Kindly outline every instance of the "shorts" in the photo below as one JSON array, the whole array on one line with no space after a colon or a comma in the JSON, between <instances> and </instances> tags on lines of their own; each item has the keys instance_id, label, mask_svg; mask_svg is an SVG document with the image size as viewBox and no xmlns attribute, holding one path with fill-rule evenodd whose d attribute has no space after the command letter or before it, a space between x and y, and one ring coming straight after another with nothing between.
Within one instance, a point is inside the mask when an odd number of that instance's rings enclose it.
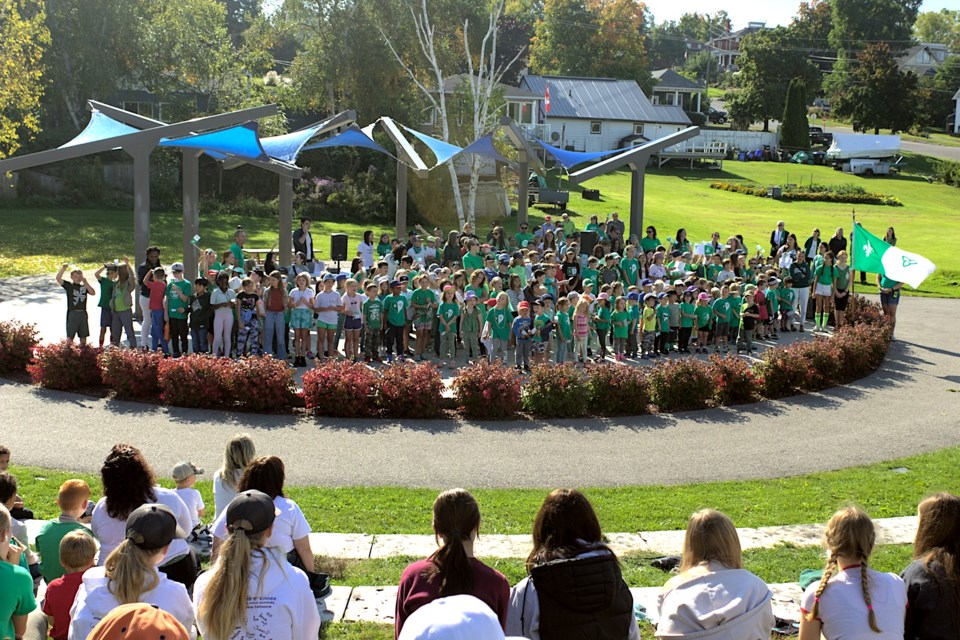
<instances>
[{"instance_id":1,"label":"shorts","mask_svg":"<svg viewBox=\"0 0 960 640\"><path fill-rule=\"evenodd\" d=\"M89 334L88 316L86 310L78 310L74 311L68 311L66 322L66 331L68 338L72 340L75 336L81 338L87 338Z\"/></svg>"},{"instance_id":2,"label":"shorts","mask_svg":"<svg viewBox=\"0 0 960 640\"><path fill-rule=\"evenodd\" d=\"M313 312L307 308L294 308L291 313L289 325L295 330L311 329L313 325Z\"/></svg>"},{"instance_id":3,"label":"shorts","mask_svg":"<svg viewBox=\"0 0 960 640\"><path fill-rule=\"evenodd\" d=\"M534 353L545 353L546 346L544 342L532 341L531 352Z\"/></svg>"},{"instance_id":4,"label":"shorts","mask_svg":"<svg viewBox=\"0 0 960 640\"><path fill-rule=\"evenodd\" d=\"M358 330L362 329L363 325L363 321L362 317L356 316L347 316L344 320L344 330Z\"/></svg>"},{"instance_id":5,"label":"shorts","mask_svg":"<svg viewBox=\"0 0 960 640\"><path fill-rule=\"evenodd\" d=\"M833 295L833 290L832 285L828 285L817 283L815 287L815 295L829 297Z\"/></svg>"},{"instance_id":6,"label":"shorts","mask_svg":"<svg viewBox=\"0 0 960 640\"><path fill-rule=\"evenodd\" d=\"M717 322L715 328L715 336L719 338L724 338L728 336L730 326L728 322Z\"/></svg>"},{"instance_id":7,"label":"shorts","mask_svg":"<svg viewBox=\"0 0 960 640\"><path fill-rule=\"evenodd\" d=\"M432 329L433 325L432 320L424 320L420 319L414 324L415 328L418 332L423 331L428 331Z\"/></svg>"},{"instance_id":8,"label":"shorts","mask_svg":"<svg viewBox=\"0 0 960 640\"><path fill-rule=\"evenodd\" d=\"M112 319L113 311L108 307L102 307L100 317L100 328L112 328Z\"/></svg>"},{"instance_id":9,"label":"shorts","mask_svg":"<svg viewBox=\"0 0 960 640\"><path fill-rule=\"evenodd\" d=\"M318 330L324 330L337 331L337 323L328 323L317 320L316 325Z\"/></svg>"},{"instance_id":10,"label":"shorts","mask_svg":"<svg viewBox=\"0 0 960 640\"><path fill-rule=\"evenodd\" d=\"M842 297L835 297L834 300L835 309L838 311L845 311L847 307L848 302L850 295L846 295ZM838 290L838 293L843 293L843 290Z\"/></svg>"},{"instance_id":11,"label":"shorts","mask_svg":"<svg viewBox=\"0 0 960 640\"><path fill-rule=\"evenodd\" d=\"M900 297L900 290L894 290L890 293L880 293L880 299L881 305L898 305Z\"/></svg>"}]
</instances>

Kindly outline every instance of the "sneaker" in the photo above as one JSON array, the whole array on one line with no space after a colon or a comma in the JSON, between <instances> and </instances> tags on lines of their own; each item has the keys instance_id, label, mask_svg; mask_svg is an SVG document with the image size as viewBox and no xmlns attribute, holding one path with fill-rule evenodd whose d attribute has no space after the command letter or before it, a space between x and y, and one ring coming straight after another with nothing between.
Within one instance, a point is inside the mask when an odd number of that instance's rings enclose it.
<instances>
[{"instance_id":1,"label":"sneaker","mask_svg":"<svg viewBox=\"0 0 960 640\"><path fill-rule=\"evenodd\" d=\"M650 356L646 354L642 354L640 357L641 360L649 360L650 358Z\"/></svg>"},{"instance_id":2,"label":"sneaker","mask_svg":"<svg viewBox=\"0 0 960 640\"><path fill-rule=\"evenodd\" d=\"M779 335L775 333L776 334L771 335L770 338L772 340L779 340Z\"/></svg>"},{"instance_id":3,"label":"sneaker","mask_svg":"<svg viewBox=\"0 0 960 640\"><path fill-rule=\"evenodd\" d=\"M308 351L306 354L306 359L313 360L315 357L314 353L312 351Z\"/></svg>"},{"instance_id":4,"label":"sneaker","mask_svg":"<svg viewBox=\"0 0 960 640\"><path fill-rule=\"evenodd\" d=\"M394 357L392 354L388 354L387 358L387 362L388 364L392 364L394 361Z\"/></svg>"},{"instance_id":5,"label":"sneaker","mask_svg":"<svg viewBox=\"0 0 960 640\"><path fill-rule=\"evenodd\" d=\"M805 329L803 325L801 325L798 330L800 331L798 332L805 332Z\"/></svg>"}]
</instances>

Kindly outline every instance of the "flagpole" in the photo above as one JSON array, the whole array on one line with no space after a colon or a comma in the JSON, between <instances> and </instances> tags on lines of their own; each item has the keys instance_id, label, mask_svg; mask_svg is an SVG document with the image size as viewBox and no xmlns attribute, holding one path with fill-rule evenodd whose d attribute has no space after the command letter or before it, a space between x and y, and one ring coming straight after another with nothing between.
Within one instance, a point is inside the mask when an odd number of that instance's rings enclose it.
<instances>
[{"instance_id":1,"label":"flagpole","mask_svg":"<svg viewBox=\"0 0 960 640\"><path fill-rule=\"evenodd\" d=\"M856 224L856 218L855 207L852 211L852 224L850 238L850 293L848 294L851 298L855 296L856 274L854 264L854 257L856 252L854 249L854 240Z\"/></svg>"}]
</instances>

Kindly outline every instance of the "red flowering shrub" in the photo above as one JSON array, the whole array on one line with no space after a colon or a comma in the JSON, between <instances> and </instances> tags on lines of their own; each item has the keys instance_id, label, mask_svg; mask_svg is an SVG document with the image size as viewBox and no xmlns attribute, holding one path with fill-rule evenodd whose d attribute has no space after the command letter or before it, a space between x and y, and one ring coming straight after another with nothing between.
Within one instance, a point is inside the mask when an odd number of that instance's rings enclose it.
<instances>
[{"instance_id":1,"label":"red flowering shrub","mask_svg":"<svg viewBox=\"0 0 960 640\"><path fill-rule=\"evenodd\" d=\"M33 361L27 368L33 383L45 388L61 390L73 390L101 385L101 377L97 359L100 349L89 346L80 346L72 341L64 340L58 343L35 348Z\"/></svg>"},{"instance_id":2,"label":"red flowering shrub","mask_svg":"<svg viewBox=\"0 0 960 640\"><path fill-rule=\"evenodd\" d=\"M702 409L707 407L715 392L715 382L708 366L698 360L690 359L682 359L673 361L662 361L650 369L649 373L652 399L661 412L680 411Z\"/></svg>"},{"instance_id":3,"label":"red flowering shrub","mask_svg":"<svg viewBox=\"0 0 960 640\"><path fill-rule=\"evenodd\" d=\"M285 362L269 356L250 356L233 361L233 370L229 377L231 398L236 401L242 410L258 412L268 411L273 412L290 409L295 395L294 372Z\"/></svg>"},{"instance_id":4,"label":"red flowering shrub","mask_svg":"<svg viewBox=\"0 0 960 640\"><path fill-rule=\"evenodd\" d=\"M767 349L763 354L761 361L755 366L754 371L760 380L760 389L763 396L767 398L778 398L796 394L807 385L812 376L811 366L807 359L799 356L795 349L792 347Z\"/></svg>"},{"instance_id":5,"label":"red flowering shrub","mask_svg":"<svg viewBox=\"0 0 960 640\"><path fill-rule=\"evenodd\" d=\"M879 325L860 324L849 326L845 325L835 334L832 340L835 344L839 354L839 367L838 378L844 381L854 380L869 374L881 365L885 356L891 337L889 325Z\"/></svg>"},{"instance_id":6,"label":"red flowering shrub","mask_svg":"<svg viewBox=\"0 0 960 640\"><path fill-rule=\"evenodd\" d=\"M307 409L318 415L341 417L367 417L375 414L374 391L378 376L376 372L361 363L353 363L346 361L333 361L324 363L305 372L302 379L304 402Z\"/></svg>"},{"instance_id":7,"label":"red flowering shrub","mask_svg":"<svg viewBox=\"0 0 960 640\"><path fill-rule=\"evenodd\" d=\"M121 349L113 348L101 353L98 360L103 383L115 391L118 398L132 398L136 399L153 398L161 394L158 378L158 364L164 359L162 353L145 351L134 349Z\"/></svg>"},{"instance_id":8,"label":"red flowering shrub","mask_svg":"<svg viewBox=\"0 0 960 640\"><path fill-rule=\"evenodd\" d=\"M650 386L647 369L643 367L595 365L587 365L589 396L588 404L591 413L604 416L635 415L648 413L651 401Z\"/></svg>"},{"instance_id":9,"label":"red flowering shrub","mask_svg":"<svg viewBox=\"0 0 960 640\"><path fill-rule=\"evenodd\" d=\"M810 391L822 390L836 384L840 381L843 355L835 338L829 339L818 337L811 341L802 341L792 344L788 349L796 357L805 361L809 366L806 378L803 383L803 388Z\"/></svg>"},{"instance_id":10,"label":"red flowering shrub","mask_svg":"<svg viewBox=\"0 0 960 640\"><path fill-rule=\"evenodd\" d=\"M758 399L757 379L750 365L743 359L731 356L723 357L714 355L709 358L708 365L715 385L714 399L717 405L730 405L754 402Z\"/></svg>"},{"instance_id":11,"label":"red flowering shrub","mask_svg":"<svg viewBox=\"0 0 960 640\"><path fill-rule=\"evenodd\" d=\"M38 343L38 335L35 325L22 323L18 321L2 321L0 325L0 373L11 373L25 371L33 355L33 351Z\"/></svg>"},{"instance_id":12,"label":"red flowering shrub","mask_svg":"<svg viewBox=\"0 0 960 640\"><path fill-rule=\"evenodd\" d=\"M429 363L414 364L410 363L387 367L375 386L375 396L377 405L385 418L426 418L435 417L440 414L443 399L442 395L444 387L439 371Z\"/></svg>"},{"instance_id":13,"label":"red flowering shrub","mask_svg":"<svg viewBox=\"0 0 960 640\"><path fill-rule=\"evenodd\" d=\"M506 419L512 417L521 408L521 376L513 369L498 362L490 363L484 358L462 369L452 383L455 398L462 412L466 417L485 419Z\"/></svg>"},{"instance_id":14,"label":"red flowering shrub","mask_svg":"<svg viewBox=\"0 0 960 640\"><path fill-rule=\"evenodd\" d=\"M235 374L233 361L227 358L219 358L204 354L189 354L179 358L165 359L158 363L158 380L161 391L161 399L168 404L185 407L217 407L231 402L231 394L232 378Z\"/></svg>"},{"instance_id":15,"label":"red flowering shrub","mask_svg":"<svg viewBox=\"0 0 960 640\"><path fill-rule=\"evenodd\" d=\"M844 322L853 325L861 324L876 325L882 324L886 322L881 305L875 302L871 302L862 296L858 295L852 295L848 303L847 309L844 315Z\"/></svg>"},{"instance_id":16,"label":"red flowering shrub","mask_svg":"<svg viewBox=\"0 0 960 640\"><path fill-rule=\"evenodd\" d=\"M579 417L586 414L589 395L588 379L585 372L576 368L572 363L558 365L552 364L542 364L534 366L528 381L523 390L522 401L524 409L539 416L550 417Z\"/></svg>"}]
</instances>

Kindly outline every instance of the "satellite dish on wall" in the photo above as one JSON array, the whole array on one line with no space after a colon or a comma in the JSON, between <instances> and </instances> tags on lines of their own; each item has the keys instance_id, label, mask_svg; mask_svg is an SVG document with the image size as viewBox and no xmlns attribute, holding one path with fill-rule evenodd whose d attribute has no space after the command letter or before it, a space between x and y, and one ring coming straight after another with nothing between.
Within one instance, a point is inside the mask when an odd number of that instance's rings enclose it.
<instances>
[{"instance_id":1,"label":"satellite dish on wall","mask_svg":"<svg viewBox=\"0 0 960 640\"><path fill-rule=\"evenodd\" d=\"M559 132L553 131L555 132L552 132L550 137L552 142L557 142L559 141L561 136L560 136Z\"/></svg>"}]
</instances>

